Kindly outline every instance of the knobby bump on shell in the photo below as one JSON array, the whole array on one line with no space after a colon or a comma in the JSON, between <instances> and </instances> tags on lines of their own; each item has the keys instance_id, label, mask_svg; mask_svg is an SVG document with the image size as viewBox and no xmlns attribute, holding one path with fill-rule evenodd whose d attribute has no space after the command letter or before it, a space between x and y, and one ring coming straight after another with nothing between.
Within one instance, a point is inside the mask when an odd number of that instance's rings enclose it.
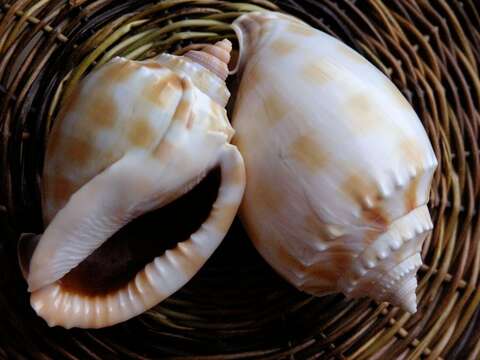
<instances>
[{"instance_id":1,"label":"knobby bump on shell","mask_svg":"<svg viewBox=\"0 0 480 360\"><path fill-rule=\"evenodd\" d=\"M241 218L252 241L263 257L286 279L301 290L317 295L341 292L352 298L368 296L378 301L388 301L411 312L416 312L416 273L422 262L420 253L425 237L433 227L427 206L431 181L437 162L426 132L413 109L389 79L359 54L338 40L293 17L273 12L244 14L232 24L240 43L240 57L237 70L241 77L232 123L236 131L234 139L244 158L247 177L247 185L240 211Z\"/></svg>"},{"instance_id":2,"label":"knobby bump on shell","mask_svg":"<svg viewBox=\"0 0 480 360\"><path fill-rule=\"evenodd\" d=\"M31 303L36 312L52 326L98 328L122 322L151 308L180 288L197 272L221 242L233 220L242 197L245 183L243 161L236 147L228 143L234 132L226 116L225 106L230 95L225 83L231 46L228 39L179 56L163 54L151 60L133 61L118 57L88 75L63 106L49 138L43 177L43 207L46 229L41 237L25 237L23 241L35 241L37 245L20 243L19 255L31 293ZM77 291L68 278L86 261L96 265L101 271L109 266L104 258L94 255L106 241L131 221L150 211L167 206L191 191L217 167L220 173L219 188L206 220L186 238L156 257L133 275L127 283L93 295ZM114 266L129 255L130 249L108 259ZM162 227L158 231L159 246L162 239Z\"/></svg>"}]
</instances>

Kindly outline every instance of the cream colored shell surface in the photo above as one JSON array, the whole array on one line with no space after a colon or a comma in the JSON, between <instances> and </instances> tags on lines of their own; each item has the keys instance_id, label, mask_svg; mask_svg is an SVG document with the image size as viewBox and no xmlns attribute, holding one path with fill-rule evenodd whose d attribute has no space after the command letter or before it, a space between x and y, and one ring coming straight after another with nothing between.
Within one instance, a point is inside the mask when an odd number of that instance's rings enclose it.
<instances>
[{"instance_id":1,"label":"cream colored shell surface","mask_svg":"<svg viewBox=\"0 0 480 360\"><path fill-rule=\"evenodd\" d=\"M128 152L149 154L153 157L158 157L160 152L168 143L167 132L174 133L176 125L194 127L197 132L214 131L225 134L229 139L234 133L229 124L224 107L225 103L217 103L196 86L199 85L207 91L213 88L212 92L220 93L223 99L230 96L223 82L210 74L202 67L184 58L164 54L157 59L143 62L136 62L121 58L116 58L86 78L82 85L70 97L49 137L44 173L44 202L45 222L49 223L58 210L62 207L73 193L94 176L121 158ZM191 123L183 124L183 118ZM190 73L194 73L193 83ZM199 156L199 166L203 165Z\"/></svg>"},{"instance_id":2,"label":"cream colored shell surface","mask_svg":"<svg viewBox=\"0 0 480 360\"><path fill-rule=\"evenodd\" d=\"M217 247L230 227L243 195L245 178L242 158L236 147L228 143L233 135L224 107L229 95L223 80L188 58L164 54L152 60L140 62L117 58L93 72L82 81L63 107L49 137L43 180L44 188L43 206L46 229L33 252L27 276L33 309L52 326L95 328L112 325L137 315L157 304L177 290L195 274ZM217 197L208 218L195 233L145 266L128 284L112 292L96 296L91 296L73 292L61 287L61 278L85 259L113 234L131 220L148 211L164 206L187 192L202 180L213 167L220 167L221 181Z\"/></svg>"},{"instance_id":3,"label":"cream colored shell surface","mask_svg":"<svg viewBox=\"0 0 480 360\"><path fill-rule=\"evenodd\" d=\"M425 130L412 107L390 80L360 55L341 42L292 17L272 12L247 14L236 20L233 25L241 45L239 68L241 79L232 122L236 132L234 139L246 162L247 186L241 209L241 217L255 246L267 261L290 282L302 290L318 295L341 292L351 297L369 296L380 301L388 300L413 312L416 308L415 293L416 281L415 274L421 263L420 250L424 239L432 225L427 207L431 178L437 162Z\"/></svg>"}]
</instances>

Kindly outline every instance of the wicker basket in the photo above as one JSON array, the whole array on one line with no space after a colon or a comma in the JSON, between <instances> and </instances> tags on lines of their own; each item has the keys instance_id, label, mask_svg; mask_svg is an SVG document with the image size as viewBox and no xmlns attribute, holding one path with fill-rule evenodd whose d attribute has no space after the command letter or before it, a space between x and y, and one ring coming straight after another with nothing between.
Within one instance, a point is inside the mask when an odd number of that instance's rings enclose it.
<instances>
[{"instance_id":1,"label":"wicker basket","mask_svg":"<svg viewBox=\"0 0 480 360\"><path fill-rule=\"evenodd\" d=\"M2 0L0 4L0 125L1 133L0 198L0 358L108 359L112 358L299 359L394 359L443 358L480 359L480 219L478 212L480 181L479 135L480 129L480 3L476 0L390 0L297 0L270 2L263 0L232 2L213 0ZM411 315L389 305L364 300L348 301L341 295L316 298L298 292L278 277L257 254L237 220L224 242L200 273L184 288L152 310L134 319L111 328L93 331L50 328L30 309L25 283L19 273L15 252L18 235L22 232L42 232L39 193L45 141L63 94L90 70L116 55L139 59L150 57L162 51L175 51L194 41L211 41L225 37L235 39L229 23L242 13L260 8L278 9L297 15L314 26L339 38L362 53L392 79L415 107L429 134L439 161L439 167L434 178L430 206L436 227L423 248L424 265L419 274L419 312Z\"/></svg>"}]
</instances>

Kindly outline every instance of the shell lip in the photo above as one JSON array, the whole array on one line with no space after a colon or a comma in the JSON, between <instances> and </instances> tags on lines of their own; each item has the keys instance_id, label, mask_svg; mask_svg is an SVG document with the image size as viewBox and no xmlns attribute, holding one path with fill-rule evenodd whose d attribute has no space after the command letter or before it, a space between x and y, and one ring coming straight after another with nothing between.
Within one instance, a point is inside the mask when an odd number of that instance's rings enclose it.
<instances>
[{"instance_id":1,"label":"shell lip","mask_svg":"<svg viewBox=\"0 0 480 360\"><path fill-rule=\"evenodd\" d=\"M212 167L220 169L220 176L216 193L213 197L213 203L208 205L209 211L206 219L196 231L186 240L178 243L176 247L167 250L161 255L145 266L128 284L114 293L109 293L105 296L86 297L61 288L61 284L55 282L45 286L33 292L31 296L31 304L37 314L43 318L51 326L59 325L66 328L78 327L83 328L99 328L116 324L129 319L156 305L184 285L200 268L216 249L231 225L242 198L245 186L245 171L242 157L237 149L232 145L226 143L222 150L219 161ZM199 193L204 194L202 189Z\"/></svg>"},{"instance_id":2,"label":"shell lip","mask_svg":"<svg viewBox=\"0 0 480 360\"><path fill-rule=\"evenodd\" d=\"M220 186L220 175L217 167L199 177L197 181L185 186L183 194L171 202L159 208L141 214L125 225L98 248L89 256L59 280L63 288L89 296L101 295L113 293L135 279L138 274L146 270L148 264L175 248L200 228L210 214ZM90 281L92 269L94 273L102 273ZM124 263L120 268L114 264ZM116 275L118 271L123 279ZM157 228L163 231L157 232ZM111 271L114 276L110 275Z\"/></svg>"},{"instance_id":3,"label":"shell lip","mask_svg":"<svg viewBox=\"0 0 480 360\"><path fill-rule=\"evenodd\" d=\"M257 40L263 36L263 29L266 25L264 20L275 20L292 21L307 26L309 25L297 18L291 15L276 11L270 11L267 10L263 11L255 11L243 14L236 19L231 25L237 37L239 46L239 55L235 66L229 73L231 76L242 72L245 66L248 56L249 49L253 47L261 47L262 45ZM256 26L255 31L259 31L258 36L254 39L251 38L252 29L248 26ZM273 34L267 38L262 39L262 42L267 41ZM248 35L250 32L250 38Z\"/></svg>"},{"instance_id":4,"label":"shell lip","mask_svg":"<svg viewBox=\"0 0 480 360\"><path fill-rule=\"evenodd\" d=\"M231 25L237 37L239 46L239 55L235 67L228 73L232 75L243 72L248 55L247 52L250 52L251 47L259 46L258 41L259 36L255 39L252 39L252 32L261 32L261 24L256 20L259 18L267 18L266 15L271 13L267 11L263 12L258 11L240 15ZM252 31L252 26L256 28ZM262 34L255 34L260 35Z\"/></svg>"},{"instance_id":5,"label":"shell lip","mask_svg":"<svg viewBox=\"0 0 480 360\"><path fill-rule=\"evenodd\" d=\"M28 285L28 291L33 292L52 284L60 280L86 260L90 255L98 249L112 236L119 230L130 223L131 221L145 213L145 209L139 210L132 207L126 209L126 213L132 214L115 219L112 223L108 218L111 215L107 215L107 219L106 223L98 222L90 222L87 228L80 229L87 237L86 242L89 236L93 236L93 242L89 245L93 245L87 251L83 251L79 256L72 254L77 249L68 248L60 249L60 256L66 257L70 260L68 264L53 264L53 269L48 281L42 276L34 276L38 274L44 275L38 268L33 271L28 271L26 278ZM166 206L183 195L191 191L200 181L206 177L208 170L200 174L189 182L185 184L181 191L177 192L165 203L157 208ZM57 227L49 234L56 236L61 235L62 229ZM38 246L41 242L46 233L35 237ZM33 260L38 247L29 250L31 253L31 260ZM29 268L33 265L31 261L28 266L22 265L23 269ZM58 271L55 266L62 266L62 270ZM146 211L155 210L154 206ZM76 198L72 197L74 203ZM139 208L144 208L140 204Z\"/></svg>"}]
</instances>

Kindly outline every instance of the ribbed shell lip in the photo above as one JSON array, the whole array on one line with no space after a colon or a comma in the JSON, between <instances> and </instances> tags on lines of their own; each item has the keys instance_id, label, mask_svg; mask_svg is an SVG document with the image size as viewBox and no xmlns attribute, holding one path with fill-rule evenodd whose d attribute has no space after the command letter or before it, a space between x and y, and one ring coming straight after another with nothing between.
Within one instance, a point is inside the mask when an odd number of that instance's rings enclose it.
<instances>
[{"instance_id":1,"label":"ribbed shell lip","mask_svg":"<svg viewBox=\"0 0 480 360\"><path fill-rule=\"evenodd\" d=\"M103 296L116 291L129 282L135 279L136 275L145 270L145 266L167 252L171 251L197 231L206 220L212 210L212 206L218 194L221 179L218 167L214 168L204 176L201 176L200 182L185 188L185 194L158 209L154 209L134 219L119 230L88 257L58 281L61 285L63 290L88 296ZM191 263L195 263L194 258Z\"/></svg>"},{"instance_id":2,"label":"ribbed shell lip","mask_svg":"<svg viewBox=\"0 0 480 360\"><path fill-rule=\"evenodd\" d=\"M189 238L178 243L174 248L166 250L162 255L156 257L141 270L124 286L102 296L96 295L86 295L63 288L61 283L57 281L50 282L33 290L31 296L31 304L35 311L51 326L59 325L68 328L74 327L87 328L99 328L116 324L138 315L159 303L176 291L192 278L194 274L198 271L219 245L232 223L243 195L245 184L245 171L242 157L236 147L225 143L220 156L219 163L221 179L216 198L213 203L208 217ZM22 248L26 248L25 243Z\"/></svg>"},{"instance_id":3,"label":"ribbed shell lip","mask_svg":"<svg viewBox=\"0 0 480 360\"><path fill-rule=\"evenodd\" d=\"M130 175L141 171L142 159L134 155L124 158L102 173L98 175L73 194L66 206L60 210L46 229L32 255L27 282L29 286L28 290L32 292L59 280L88 257L120 229L143 212L138 213L133 206L138 200L132 201L124 194L136 192L135 199L142 198L138 183L139 179ZM159 207L164 206L187 192L202 179L205 173L197 174L193 179L183 184L175 184L176 180L172 174L165 189L160 197L164 203L158 203ZM147 191L151 185L146 180L141 191Z\"/></svg>"},{"instance_id":4,"label":"ribbed shell lip","mask_svg":"<svg viewBox=\"0 0 480 360\"><path fill-rule=\"evenodd\" d=\"M395 253L406 243L412 241L417 241L421 238L423 239L425 235L433 229L433 225L431 219L428 209L426 205L422 205L412 210L406 214L392 222L387 230L383 234L379 234L378 238L363 251L358 257L357 265L368 270L368 268L374 268L380 263Z\"/></svg>"},{"instance_id":5,"label":"ribbed shell lip","mask_svg":"<svg viewBox=\"0 0 480 360\"><path fill-rule=\"evenodd\" d=\"M187 57L164 55L144 61L136 61L118 58L92 72L80 82L70 102L65 103L52 132L46 157L43 182L55 191L45 191L44 212L49 212L48 225L33 253L28 266L27 282L32 296L54 285L85 260L126 224L141 215L169 204L190 190L213 168L220 167L223 179L212 212L200 228L177 247L186 251L195 251L197 261L188 262L193 256L172 255L167 251L162 261L153 261L164 270L165 261L179 261L177 268L190 269L186 277L180 278L171 277L162 292L167 296L184 284L203 264L223 238L234 217L242 196L245 182L242 158L236 149L227 143L234 132L228 121L224 106L230 95L224 81L210 71ZM229 56L230 43L226 41L221 44L226 49L219 56L225 59ZM136 311L143 311L153 304L135 304ZM90 154L84 158L76 155L88 147ZM71 309L71 303L65 303L66 315ZM158 301L158 294L148 298ZM196 245L185 247L189 240ZM54 306L58 305L59 299L54 299ZM79 142L78 146L72 146L72 142ZM135 299L144 297L133 295Z\"/></svg>"}]
</instances>

